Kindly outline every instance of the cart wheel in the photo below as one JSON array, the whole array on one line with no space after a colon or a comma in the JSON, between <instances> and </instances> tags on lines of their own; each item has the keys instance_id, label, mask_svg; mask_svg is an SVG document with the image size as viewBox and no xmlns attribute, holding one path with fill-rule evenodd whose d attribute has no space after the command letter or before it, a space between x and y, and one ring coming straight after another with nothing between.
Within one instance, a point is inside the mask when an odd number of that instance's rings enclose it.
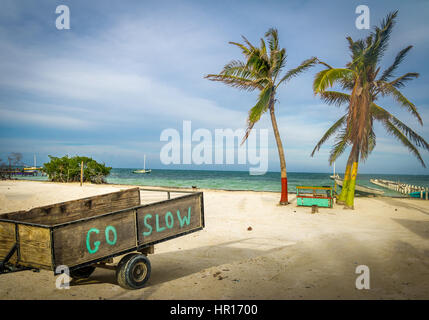
<instances>
[{"instance_id":1,"label":"cart wheel","mask_svg":"<svg viewBox=\"0 0 429 320\"><path fill-rule=\"evenodd\" d=\"M120 261L118 263L116 267L116 274L118 274L118 273L121 268L121 266L127 262L128 262L129 259L133 257L136 253L130 253L122 257Z\"/></svg>"},{"instance_id":2,"label":"cart wheel","mask_svg":"<svg viewBox=\"0 0 429 320\"><path fill-rule=\"evenodd\" d=\"M139 289L143 287L149 278L151 271L151 267L149 259L145 256L141 254L134 254L123 257L123 261L127 258L121 265L122 259L118 266L116 274L118 284L122 287L126 289Z\"/></svg>"},{"instance_id":3,"label":"cart wheel","mask_svg":"<svg viewBox=\"0 0 429 320\"><path fill-rule=\"evenodd\" d=\"M88 266L73 270L70 271L70 277L72 277L74 279L84 279L89 278L92 273L94 272L95 268L94 266Z\"/></svg>"}]
</instances>

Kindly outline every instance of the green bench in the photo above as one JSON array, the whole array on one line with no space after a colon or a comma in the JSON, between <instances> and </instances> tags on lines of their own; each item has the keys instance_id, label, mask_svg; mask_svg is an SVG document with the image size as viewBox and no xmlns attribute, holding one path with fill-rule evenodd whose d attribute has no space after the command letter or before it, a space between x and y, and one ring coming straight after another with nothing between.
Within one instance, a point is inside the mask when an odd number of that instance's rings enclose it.
<instances>
[{"instance_id":1,"label":"green bench","mask_svg":"<svg viewBox=\"0 0 429 320\"><path fill-rule=\"evenodd\" d=\"M296 195L297 201L297 206L307 206L311 207L312 206L332 208L334 199L332 187L328 186L296 186L297 197Z\"/></svg>"}]
</instances>

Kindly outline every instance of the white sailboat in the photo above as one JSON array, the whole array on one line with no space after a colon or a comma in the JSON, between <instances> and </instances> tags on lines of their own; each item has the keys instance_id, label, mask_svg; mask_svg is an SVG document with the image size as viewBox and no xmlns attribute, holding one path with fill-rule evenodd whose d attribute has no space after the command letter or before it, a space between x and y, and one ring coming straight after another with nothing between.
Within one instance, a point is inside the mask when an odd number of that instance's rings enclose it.
<instances>
[{"instance_id":1,"label":"white sailboat","mask_svg":"<svg viewBox=\"0 0 429 320\"><path fill-rule=\"evenodd\" d=\"M26 172L35 173L37 173L39 169L40 170L43 168L41 167L38 168L36 165L36 154L34 154L34 165L32 168L31 166L25 167L22 169Z\"/></svg>"},{"instance_id":2,"label":"white sailboat","mask_svg":"<svg viewBox=\"0 0 429 320\"><path fill-rule=\"evenodd\" d=\"M151 173L151 169L146 169L146 155L144 155L144 167L143 169L135 170L134 169L133 173L143 174L146 174Z\"/></svg>"},{"instance_id":3,"label":"white sailboat","mask_svg":"<svg viewBox=\"0 0 429 320\"><path fill-rule=\"evenodd\" d=\"M335 173L335 163L334 161L333 168L333 175L330 176L331 179L336 180L334 179L338 179L340 178L338 174Z\"/></svg>"}]
</instances>

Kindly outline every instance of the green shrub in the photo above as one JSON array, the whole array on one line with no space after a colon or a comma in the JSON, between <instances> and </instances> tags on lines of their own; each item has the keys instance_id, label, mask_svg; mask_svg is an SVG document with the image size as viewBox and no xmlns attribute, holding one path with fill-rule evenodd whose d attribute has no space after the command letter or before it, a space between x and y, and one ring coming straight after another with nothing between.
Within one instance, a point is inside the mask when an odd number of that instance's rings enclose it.
<instances>
[{"instance_id":1,"label":"green shrub","mask_svg":"<svg viewBox=\"0 0 429 320\"><path fill-rule=\"evenodd\" d=\"M44 163L43 170L48 176L51 181L58 182L80 182L81 167L80 169L81 163L83 160L83 182L90 182L99 184L102 183L106 183L105 177L110 174L111 167L106 167L105 164L101 164L88 157L77 156L69 158L67 155L61 158L50 156L50 162Z\"/></svg>"}]
</instances>

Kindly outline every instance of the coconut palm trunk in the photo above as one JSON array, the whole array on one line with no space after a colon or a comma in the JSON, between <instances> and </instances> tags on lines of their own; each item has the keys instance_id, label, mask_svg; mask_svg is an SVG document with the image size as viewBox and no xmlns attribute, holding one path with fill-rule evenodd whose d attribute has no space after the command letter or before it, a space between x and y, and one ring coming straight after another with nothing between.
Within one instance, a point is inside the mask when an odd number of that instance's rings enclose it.
<instances>
[{"instance_id":1,"label":"coconut palm trunk","mask_svg":"<svg viewBox=\"0 0 429 320\"><path fill-rule=\"evenodd\" d=\"M359 149L357 146L353 146L350 156L351 168L350 166L349 182L346 190L344 191L346 192L345 199L345 206L348 208L354 209L354 199L356 182L358 169L359 155Z\"/></svg>"},{"instance_id":2,"label":"coconut palm trunk","mask_svg":"<svg viewBox=\"0 0 429 320\"><path fill-rule=\"evenodd\" d=\"M351 175L351 170L352 164L351 155L348 160L344 176L343 183L340 195L338 196L337 203L340 204L344 204L346 200L349 186Z\"/></svg>"},{"instance_id":3,"label":"coconut palm trunk","mask_svg":"<svg viewBox=\"0 0 429 320\"><path fill-rule=\"evenodd\" d=\"M288 204L288 196L287 179L287 175L285 157L284 150L280 136L275 115L274 104L273 98L270 104L270 115L274 134L276 142L279 155L280 162L281 176L281 194L280 205L284 205Z\"/></svg>"}]
</instances>

